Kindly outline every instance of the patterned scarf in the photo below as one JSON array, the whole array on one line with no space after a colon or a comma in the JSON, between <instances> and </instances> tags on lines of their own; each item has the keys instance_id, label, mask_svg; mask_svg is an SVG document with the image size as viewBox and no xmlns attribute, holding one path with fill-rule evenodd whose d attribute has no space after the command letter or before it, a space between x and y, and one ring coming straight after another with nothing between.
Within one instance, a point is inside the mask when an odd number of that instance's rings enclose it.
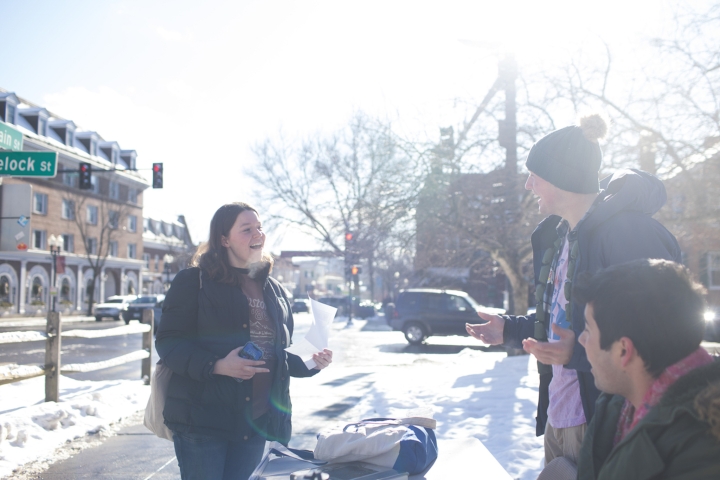
<instances>
[{"instance_id":1,"label":"patterned scarf","mask_svg":"<svg viewBox=\"0 0 720 480\"><path fill-rule=\"evenodd\" d=\"M626 399L619 418L616 434L614 440L614 445L616 445L646 416L650 409L658 404L668 388L680 378L696 368L709 364L713 362L713 357L700 346L696 351L674 364L668 367L653 383L649 389L644 395L641 407L636 410L630 401Z\"/></svg>"}]
</instances>

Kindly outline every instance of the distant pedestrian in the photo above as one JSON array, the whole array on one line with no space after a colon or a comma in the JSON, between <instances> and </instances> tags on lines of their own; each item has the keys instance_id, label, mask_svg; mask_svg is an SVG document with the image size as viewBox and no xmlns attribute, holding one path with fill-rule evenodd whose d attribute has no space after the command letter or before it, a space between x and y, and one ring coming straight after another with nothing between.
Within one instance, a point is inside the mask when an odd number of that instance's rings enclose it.
<instances>
[{"instance_id":1,"label":"distant pedestrian","mask_svg":"<svg viewBox=\"0 0 720 480\"><path fill-rule=\"evenodd\" d=\"M291 434L291 406L289 392L289 377L309 377L332 363L332 352L326 349L314 355L315 368L309 370L300 358L284 351L290 344L294 326L290 303L282 286L269 276L273 260L263 253L265 238L257 210L244 203L231 203L219 208L212 218L208 242L200 247L193 260L194 267L178 272L164 302L163 319L157 333L156 347L162 360L173 372L168 389L164 413L165 424L173 431L175 450L183 480L236 480L248 478L262 457L266 439L288 444ZM262 351L262 360L248 360L238 355L250 340Z\"/></svg>"},{"instance_id":2,"label":"distant pedestrian","mask_svg":"<svg viewBox=\"0 0 720 480\"><path fill-rule=\"evenodd\" d=\"M653 175L637 170L621 170L599 184L598 175L603 156L598 141L606 134L607 126L599 114L581 118L580 126L568 126L546 135L533 146L526 161L529 174L525 187L537 196L540 213L548 215L537 227L531 237L535 283L536 313L529 316L504 316L479 314L487 323L466 326L468 333L486 343L524 349L537 358L540 379L536 434L543 435L546 464L559 456L576 462L587 423L591 420L598 394L584 348L576 340L585 327L584 305L572 297L572 280L584 272L594 272L602 268L640 258L661 258L680 261L680 248L674 236L651 216L665 204L666 193L662 182Z\"/></svg>"}]
</instances>

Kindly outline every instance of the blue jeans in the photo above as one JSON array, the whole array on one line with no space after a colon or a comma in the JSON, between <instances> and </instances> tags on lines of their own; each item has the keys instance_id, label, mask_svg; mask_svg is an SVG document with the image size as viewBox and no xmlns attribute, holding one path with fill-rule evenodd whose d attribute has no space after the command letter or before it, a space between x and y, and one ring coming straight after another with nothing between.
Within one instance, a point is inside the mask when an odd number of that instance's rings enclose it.
<instances>
[{"instance_id":1,"label":"blue jeans","mask_svg":"<svg viewBox=\"0 0 720 480\"><path fill-rule=\"evenodd\" d=\"M173 440L182 480L247 480L262 458L265 442L265 437L256 434L244 441L229 441L206 435L174 432Z\"/></svg>"}]
</instances>

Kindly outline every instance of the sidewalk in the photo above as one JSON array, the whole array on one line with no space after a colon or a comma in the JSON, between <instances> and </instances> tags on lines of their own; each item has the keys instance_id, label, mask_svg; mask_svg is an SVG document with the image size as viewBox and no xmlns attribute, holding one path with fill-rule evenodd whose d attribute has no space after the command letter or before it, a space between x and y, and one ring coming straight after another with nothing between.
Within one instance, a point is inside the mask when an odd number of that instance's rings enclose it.
<instances>
[{"instance_id":1,"label":"sidewalk","mask_svg":"<svg viewBox=\"0 0 720 480\"><path fill-rule=\"evenodd\" d=\"M118 479L159 480L179 479L180 474L172 442L159 438L150 432L140 423L124 427L115 435L102 442L99 446L85 449L70 458L53 464L36 478L56 480L91 479L104 479L114 478ZM139 415L135 416L139 420Z\"/></svg>"}]
</instances>

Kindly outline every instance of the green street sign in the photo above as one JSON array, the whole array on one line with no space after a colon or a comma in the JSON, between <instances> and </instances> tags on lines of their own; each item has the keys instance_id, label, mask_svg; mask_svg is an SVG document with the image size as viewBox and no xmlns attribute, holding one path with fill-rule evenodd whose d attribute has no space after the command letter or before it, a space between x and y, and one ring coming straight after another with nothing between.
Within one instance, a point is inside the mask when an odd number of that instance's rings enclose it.
<instances>
[{"instance_id":1,"label":"green street sign","mask_svg":"<svg viewBox=\"0 0 720 480\"><path fill-rule=\"evenodd\" d=\"M22 133L6 124L0 121L0 148L8 150L18 151L22 150L23 144L23 137Z\"/></svg>"},{"instance_id":2,"label":"green street sign","mask_svg":"<svg viewBox=\"0 0 720 480\"><path fill-rule=\"evenodd\" d=\"M16 177L55 177L57 169L57 152L0 152L0 175L6 175Z\"/></svg>"}]
</instances>

